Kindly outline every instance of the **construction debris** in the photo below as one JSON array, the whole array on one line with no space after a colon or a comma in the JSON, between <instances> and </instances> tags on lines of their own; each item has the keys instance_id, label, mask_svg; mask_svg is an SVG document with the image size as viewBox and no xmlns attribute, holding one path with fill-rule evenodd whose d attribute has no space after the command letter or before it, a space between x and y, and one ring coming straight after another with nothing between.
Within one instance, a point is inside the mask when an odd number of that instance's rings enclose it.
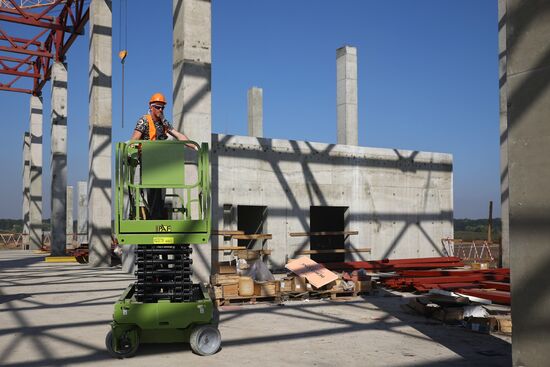
<instances>
[{"instance_id":1,"label":"construction debris","mask_svg":"<svg viewBox=\"0 0 550 367\"><path fill-rule=\"evenodd\" d=\"M381 285L400 292L412 291L426 294L422 296L410 298L408 302L401 306L408 310L449 324L459 324L473 331L487 333L492 332L511 333L510 302L510 272L508 268L480 269L465 268L459 257L440 257L413 259L401 259L320 264L307 257L302 258L289 260L285 267L291 272L271 281L249 280L253 286L253 292L247 293L239 289L244 287L234 265L232 274L217 274L212 277L213 295L218 306L230 304L251 304L259 302L282 302L295 299L326 298L333 300L347 300L360 294L370 294L378 286L373 277ZM332 271L346 269L337 273Z\"/></svg>"},{"instance_id":2,"label":"construction debris","mask_svg":"<svg viewBox=\"0 0 550 367\"><path fill-rule=\"evenodd\" d=\"M293 299L328 298L335 300L341 300L372 292L375 286L371 278L363 272L355 271L351 273L345 273L335 274L309 258L292 259L286 266L292 272L272 280L266 280L264 272L268 268L255 267L263 271L247 272L247 276L239 276L236 272L231 274L216 274L211 277L212 295L218 306L229 304L243 303L250 304L261 302L280 302ZM249 291L249 282L253 284L253 292ZM255 265L262 264L260 260ZM245 277L247 281L243 281Z\"/></svg>"}]
</instances>

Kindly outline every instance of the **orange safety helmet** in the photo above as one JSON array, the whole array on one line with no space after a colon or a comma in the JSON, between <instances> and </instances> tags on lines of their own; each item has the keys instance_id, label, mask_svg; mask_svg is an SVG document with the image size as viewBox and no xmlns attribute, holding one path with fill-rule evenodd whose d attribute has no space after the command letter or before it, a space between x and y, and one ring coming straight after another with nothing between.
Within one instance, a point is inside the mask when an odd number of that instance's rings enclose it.
<instances>
[{"instance_id":1,"label":"orange safety helmet","mask_svg":"<svg viewBox=\"0 0 550 367\"><path fill-rule=\"evenodd\" d=\"M156 103L160 103L165 104L167 103L165 98L163 94L161 93L154 93L150 99L149 104Z\"/></svg>"}]
</instances>

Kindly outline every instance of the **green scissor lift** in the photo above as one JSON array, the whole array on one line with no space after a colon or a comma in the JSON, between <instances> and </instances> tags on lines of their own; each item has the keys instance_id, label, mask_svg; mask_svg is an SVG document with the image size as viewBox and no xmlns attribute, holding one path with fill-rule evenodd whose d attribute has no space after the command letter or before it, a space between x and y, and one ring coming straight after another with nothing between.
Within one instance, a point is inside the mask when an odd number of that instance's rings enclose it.
<instances>
[{"instance_id":1,"label":"green scissor lift","mask_svg":"<svg viewBox=\"0 0 550 367\"><path fill-rule=\"evenodd\" d=\"M214 307L207 291L202 284L192 284L191 279L191 245L207 244L210 236L210 191L208 145L192 142L166 141L132 141L116 144L115 215L115 232L119 245L138 245L135 251L137 281L128 286L114 306L113 322L106 338L106 346L111 355L118 358L130 357L135 354L140 343L156 343L189 342L193 351L200 355L211 355L219 350L221 338L214 319ZM161 215L154 214L146 191L152 189L157 191L171 189L173 193L167 194ZM187 182L191 177L194 182Z\"/></svg>"}]
</instances>

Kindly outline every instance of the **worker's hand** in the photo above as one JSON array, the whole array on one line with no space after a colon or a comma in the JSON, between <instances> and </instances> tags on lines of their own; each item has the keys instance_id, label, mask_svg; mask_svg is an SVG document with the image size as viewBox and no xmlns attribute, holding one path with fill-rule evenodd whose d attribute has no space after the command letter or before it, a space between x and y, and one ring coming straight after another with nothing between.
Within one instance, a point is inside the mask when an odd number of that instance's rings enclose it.
<instances>
[{"instance_id":1,"label":"worker's hand","mask_svg":"<svg viewBox=\"0 0 550 367\"><path fill-rule=\"evenodd\" d=\"M187 145L185 146L192 149L196 151L200 150L199 149L195 144L188 144L190 143L184 145Z\"/></svg>"}]
</instances>

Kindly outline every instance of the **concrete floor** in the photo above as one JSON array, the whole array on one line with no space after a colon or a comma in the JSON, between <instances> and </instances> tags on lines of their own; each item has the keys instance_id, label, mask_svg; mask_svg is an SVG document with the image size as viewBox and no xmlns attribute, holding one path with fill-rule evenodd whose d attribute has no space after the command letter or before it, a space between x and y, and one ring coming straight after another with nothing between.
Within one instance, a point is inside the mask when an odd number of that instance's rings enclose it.
<instances>
[{"instance_id":1,"label":"concrete floor","mask_svg":"<svg viewBox=\"0 0 550 367\"><path fill-rule=\"evenodd\" d=\"M511 344L493 336L471 332L457 326L447 326L433 320L403 312L399 306L406 301L399 297L375 296L335 302L316 300L287 303L283 306L271 305L231 306L221 308L222 351L211 357L200 357L193 354L187 345L142 345L136 356L125 360L112 359L105 350L104 339L109 327L113 304L122 291L133 278L117 269L92 269L86 265L45 263L42 256L20 251L0 251L0 365L5 367L22 366L28 367L85 365L90 366L174 366L178 365L213 366L337 366L502 366L511 365Z\"/></svg>"}]
</instances>

